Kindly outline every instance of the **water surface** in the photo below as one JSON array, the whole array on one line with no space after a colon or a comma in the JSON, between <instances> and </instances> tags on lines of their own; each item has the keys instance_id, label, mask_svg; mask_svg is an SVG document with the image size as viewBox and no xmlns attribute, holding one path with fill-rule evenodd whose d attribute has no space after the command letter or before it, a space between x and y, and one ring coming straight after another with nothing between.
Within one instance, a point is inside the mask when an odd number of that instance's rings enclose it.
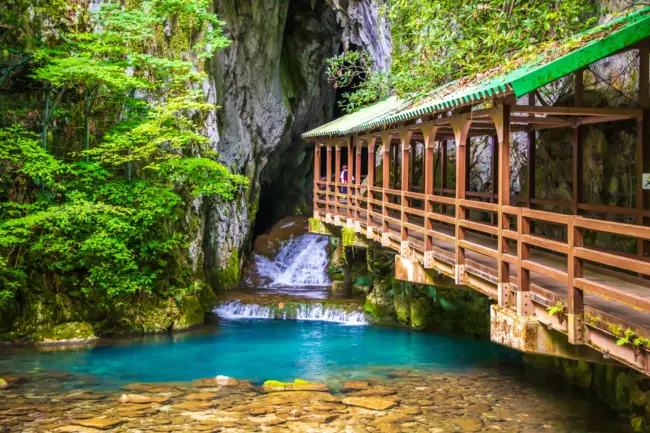
<instances>
[{"instance_id":1,"label":"water surface","mask_svg":"<svg viewBox=\"0 0 650 433\"><path fill-rule=\"evenodd\" d=\"M42 371L64 372L93 378L95 385L103 387L116 387L133 382L189 381L194 379L224 375L259 382L269 379L290 380L297 378L323 381L343 375L350 377L361 377L375 375L380 367L409 368L423 368L435 370L457 371L500 366L506 363L518 363L520 354L485 341L462 337L414 332L385 327L349 326L330 322L266 320L222 320L218 327L208 331L145 338L87 349L68 351L12 352L0 357L0 374Z\"/></svg>"}]
</instances>

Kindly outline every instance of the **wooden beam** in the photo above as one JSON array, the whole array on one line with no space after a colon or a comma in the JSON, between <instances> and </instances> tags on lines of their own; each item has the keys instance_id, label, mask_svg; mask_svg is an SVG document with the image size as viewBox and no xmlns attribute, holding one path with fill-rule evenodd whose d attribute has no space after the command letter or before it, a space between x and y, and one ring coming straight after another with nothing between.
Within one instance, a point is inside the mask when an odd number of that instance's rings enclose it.
<instances>
[{"instance_id":1,"label":"wooden beam","mask_svg":"<svg viewBox=\"0 0 650 433\"><path fill-rule=\"evenodd\" d=\"M456 265L455 280L455 284L462 284L464 280L465 256L465 252L461 242L465 239L465 229L458 223L465 218L466 210L459 204L459 200L465 199L467 187L466 180L466 173L468 169L466 162L466 154L468 151L466 144L469 130L472 120L468 113L461 115L449 119L455 134L456 152L456 221L455 233L456 231L455 260Z\"/></svg>"},{"instance_id":2,"label":"wooden beam","mask_svg":"<svg viewBox=\"0 0 650 433\"><path fill-rule=\"evenodd\" d=\"M642 109L620 108L602 108L580 107L560 107L538 106L525 106L517 105L512 107L512 112L521 113L574 116L612 116L610 115L624 116L637 119L642 117Z\"/></svg>"},{"instance_id":3,"label":"wooden beam","mask_svg":"<svg viewBox=\"0 0 650 433\"><path fill-rule=\"evenodd\" d=\"M650 173L650 49L646 47L639 50L640 65L639 72L639 103L644 115L639 121L637 127L637 153L636 157L637 171L637 179L642 179L643 173ZM637 215L637 224L642 225L647 225L648 221L644 219L643 213L650 205L650 191L643 189L642 181L637 181L637 189L636 193L638 214ZM637 252L643 258L648 258L650 255L650 242L645 241L638 241Z\"/></svg>"},{"instance_id":4,"label":"wooden beam","mask_svg":"<svg viewBox=\"0 0 650 433\"><path fill-rule=\"evenodd\" d=\"M359 138L356 139L355 156L355 171L353 181L355 185L354 192L355 200L354 202L356 206L353 215L355 222L360 220L360 214L359 209L361 205L358 198L361 198L360 186L361 184L362 150L362 140Z\"/></svg>"},{"instance_id":5,"label":"wooden beam","mask_svg":"<svg viewBox=\"0 0 650 433\"><path fill-rule=\"evenodd\" d=\"M573 129L572 143L573 151L573 176L572 207L574 215L578 215L579 210L577 205L581 202L582 190L583 166L583 161L582 128L576 125ZM575 73L575 101L576 107L581 107L583 101L584 85L584 76L583 69Z\"/></svg>"},{"instance_id":6,"label":"wooden beam","mask_svg":"<svg viewBox=\"0 0 650 433\"><path fill-rule=\"evenodd\" d=\"M506 104L494 107L491 111L491 117L495 125L499 142L498 156L499 160L498 167L498 225L499 229L498 244L498 269L497 276L499 288L499 305L503 307L507 307L507 303L510 281L509 263L503 259L503 255L508 253L508 243L507 239L503 234L503 230L509 230L508 216L503 211L503 206L510 206L510 106Z\"/></svg>"},{"instance_id":7,"label":"wooden beam","mask_svg":"<svg viewBox=\"0 0 650 433\"><path fill-rule=\"evenodd\" d=\"M377 137L372 136L368 136L367 140L368 146L368 165L367 188L367 196L368 200L367 207L367 228L373 227L372 220L371 212L373 208L371 203L371 199L374 199L370 188L374 187L375 181L375 148Z\"/></svg>"},{"instance_id":8,"label":"wooden beam","mask_svg":"<svg viewBox=\"0 0 650 433\"><path fill-rule=\"evenodd\" d=\"M314 203L313 205L314 209L314 217L318 217L319 208L318 204L319 196L319 192L320 186L318 182L320 181L321 148L321 143L316 142L314 146L314 197L313 195Z\"/></svg>"},{"instance_id":9,"label":"wooden beam","mask_svg":"<svg viewBox=\"0 0 650 433\"><path fill-rule=\"evenodd\" d=\"M332 179L332 147L327 145L326 150L327 157L326 166L326 199L327 203L326 208L326 213L331 213L331 209L329 197L329 194L331 191L330 183Z\"/></svg>"},{"instance_id":10,"label":"wooden beam","mask_svg":"<svg viewBox=\"0 0 650 433\"><path fill-rule=\"evenodd\" d=\"M390 152L392 136L390 133L384 133L381 137L383 149L383 158L382 162L383 166L383 179L382 177L383 186L382 203L383 201L382 212L383 217L382 226L382 233L388 233L388 224L386 220L388 216L388 207L385 205L389 200L386 190L390 189Z\"/></svg>"},{"instance_id":11,"label":"wooden beam","mask_svg":"<svg viewBox=\"0 0 650 433\"><path fill-rule=\"evenodd\" d=\"M410 143L413 132L409 130L404 130L400 132L400 143L402 155L401 182L401 188L402 192L401 201L401 226L400 224L401 238L402 242L408 241L408 229L404 227L404 223L408 222L408 215L404 210L408 203L408 199L404 196L404 192L408 192L410 189L410 161L411 143Z\"/></svg>"},{"instance_id":12,"label":"wooden beam","mask_svg":"<svg viewBox=\"0 0 650 433\"><path fill-rule=\"evenodd\" d=\"M340 144L335 146L335 164L334 183L338 183L339 178L341 170L341 148ZM335 185L334 190L336 194L335 199L335 210L334 214L337 215L339 214L339 209L338 204L340 203L340 199L337 195L341 192Z\"/></svg>"}]
</instances>

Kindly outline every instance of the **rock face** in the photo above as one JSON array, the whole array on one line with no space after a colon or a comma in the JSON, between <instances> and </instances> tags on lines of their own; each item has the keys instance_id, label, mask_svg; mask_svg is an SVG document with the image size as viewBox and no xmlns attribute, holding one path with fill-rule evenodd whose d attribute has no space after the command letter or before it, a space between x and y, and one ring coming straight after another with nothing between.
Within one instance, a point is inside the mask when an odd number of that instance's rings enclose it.
<instances>
[{"instance_id":1,"label":"rock face","mask_svg":"<svg viewBox=\"0 0 650 433\"><path fill-rule=\"evenodd\" d=\"M217 114L216 148L220 160L234 172L243 173L252 180L247 195L227 204L213 199L201 204L205 226L203 244L205 277L216 288L230 288L238 282L243 248L247 248L251 238L251 230L256 217L262 184L276 203L283 202L280 212L296 205L293 199L300 198L300 186L308 190L312 188L308 181L312 156L311 149L304 148L299 135L307 129L329 120L334 106L334 92L325 77L325 59L335 54L339 48L341 33L333 11L326 5L321 3L312 8L310 1L268 0L228 0L216 2L217 14L226 22L225 33L232 41L232 45L218 54L211 67L215 87L208 92L216 95L216 103L223 108ZM299 186L277 200L281 187L273 187L289 183ZM277 209L265 206L265 215L272 219Z\"/></svg>"}]
</instances>

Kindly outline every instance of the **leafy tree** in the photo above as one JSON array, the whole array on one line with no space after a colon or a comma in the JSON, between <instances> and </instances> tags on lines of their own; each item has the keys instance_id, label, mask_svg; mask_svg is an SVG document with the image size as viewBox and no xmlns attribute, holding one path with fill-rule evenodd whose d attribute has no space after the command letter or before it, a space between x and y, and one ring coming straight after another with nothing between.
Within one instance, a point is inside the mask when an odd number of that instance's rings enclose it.
<instances>
[{"instance_id":1,"label":"leafy tree","mask_svg":"<svg viewBox=\"0 0 650 433\"><path fill-rule=\"evenodd\" d=\"M3 115L4 126L0 131L0 310L20 291L29 292L33 280L47 274L49 286L108 308L116 308L136 295L184 296L198 289L190 270L181 268L187 240L179 226L186 198L208 194L231 200L248 182L246 177L230 173L210 148L209 138L202 134L201 119L217 108L207 103L198 85L204 78L203 63L217 50L230 44L220 30L223 24L209 8L209 0L149 0L129 2L106 1L96 13L55 1L48 8L37 5L34 10L58 31L47 35L20 19L29 8L29 2L13 0L11 16L16 17L16 28L26 28L31 36L11 38L0 32L0 40L13 45L3 50L2 84L15 80L29 83L29 88L40 89L26 99L24 108ZM60 159L51 154L48 143L60 141L65 133L69 139Z\"/></svg>"},{"instance_id":2,"label":"leafy tree","mask_svg":"<svg viewBox=\"0 0 650 433\"><path fill-rule=\"evenodd\" d=\"M504 60L524 52L538 43L556 41L591 27L595 22L595 7L591 0L540 1L518 0L470 0L466 1L448 0L433 1L425 0L393 0L383 10L390 20L393 43L393 62L386 76L382 76L370 68L364 55L346 53L330 62L329 76L341 87L349 86L349 77L354 74L365 76L365 80L359 87L357 95L349 96L342 104L352 111L387 94L386 88L402 95L425 93L447 82L486 71L503 64Z\"/></svg>"}]
</instances>

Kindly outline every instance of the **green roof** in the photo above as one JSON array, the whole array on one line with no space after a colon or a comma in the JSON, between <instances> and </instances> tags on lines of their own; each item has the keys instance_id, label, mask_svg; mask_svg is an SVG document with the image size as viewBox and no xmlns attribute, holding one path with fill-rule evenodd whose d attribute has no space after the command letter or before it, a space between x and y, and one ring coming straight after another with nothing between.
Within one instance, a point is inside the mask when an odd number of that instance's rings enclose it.
<instances>
[{"instance_id":1,"label":"green roof","mask_svg":"<svg viewBox=\"0 0 650 433\"><path fill-rule=\"evenodd\" d=\"M303 134L303 138L322 136L344 135L424 115L452 109L458 106L474 102L478 103L506 93L513 93L517 98L566 75L581 69L597 61L650 36L650 6L640 10L576 35L560 43L552 44L539 53L532 61L527 59L508 73L498 69L449 83L434 90L427 96L418 100L400 99L392 97Z\"/></svg>"}]
</instances>

